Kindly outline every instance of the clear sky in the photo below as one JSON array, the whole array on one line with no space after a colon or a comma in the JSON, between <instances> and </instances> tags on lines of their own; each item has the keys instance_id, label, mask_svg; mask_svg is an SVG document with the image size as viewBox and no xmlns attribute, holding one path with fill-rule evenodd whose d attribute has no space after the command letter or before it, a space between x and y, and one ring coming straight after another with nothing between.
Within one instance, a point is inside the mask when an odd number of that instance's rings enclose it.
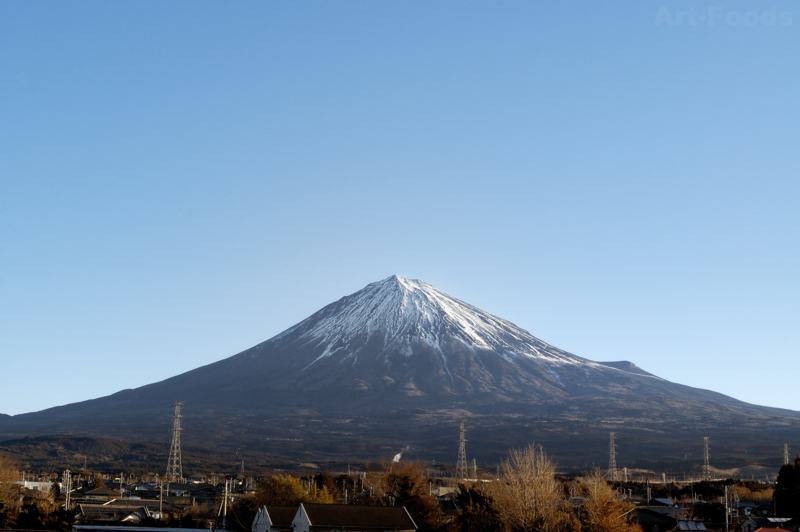
<instances>
[{"instance_id":1,"label":"clear sky","mask_svg":"<svg viewBox=\"0 0 800 532\"><path fill-rule=\"evenodd\" d=\"M753 403L800 410L797 380L800 367L800 5L796 2L700 1L500 1L230 2L0 2L0 413L16 414L83 400L150 383L225 358L267 339L333 301L392 274L421 280L528 330L546 342L595 361L628 360L668 380L721 392Z\"/></svg>"}]
</instances>

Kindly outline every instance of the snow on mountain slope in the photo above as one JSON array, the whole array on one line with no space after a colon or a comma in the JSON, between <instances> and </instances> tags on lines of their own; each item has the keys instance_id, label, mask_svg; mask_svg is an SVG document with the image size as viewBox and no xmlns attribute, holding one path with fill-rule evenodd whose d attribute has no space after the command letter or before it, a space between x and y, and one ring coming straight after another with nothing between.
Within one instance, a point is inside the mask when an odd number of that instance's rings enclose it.
<instances>
[{"instance_id":1,"label":"snow on mountain slope","mask_svg":"<svg viewBox=\"0 0 800 532\"><path fill-rule=\"evenodd\" d=\"M597 367L596 363L562 351L534 337L526 331L509 322L452 297L424 282L401 278L396 275L369 285L360 291L345 297L269 341L278 344L289 338L324 349L306 368L324 358L339 355L356 359L361 348L370 337L378 334L383 340L383 352L412 354L414 346L424 342L446 358L442 345L455 339L471 350L492 351L514 364L522 357L552 366L573 365Z\"/></svg>"}]
</instances>

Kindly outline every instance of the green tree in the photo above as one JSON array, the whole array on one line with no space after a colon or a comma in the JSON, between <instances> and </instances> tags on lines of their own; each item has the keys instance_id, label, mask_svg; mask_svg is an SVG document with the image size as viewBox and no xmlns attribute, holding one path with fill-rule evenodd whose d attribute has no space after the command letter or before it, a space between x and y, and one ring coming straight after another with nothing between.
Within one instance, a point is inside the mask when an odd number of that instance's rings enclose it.
<instances>
[{"instance_id":1,"label":"green tree","mask_svg":"<svg viewBox=\"0 0 800 532\"><path fill-rule=\"evenodd\" d=\"M456 499L458 504L462 511L457 520L459 532L499 532L507 529L502 512L494 497L486 491L475 486L469 486L461 484L459 488L459 492Z\"/></svg>"},{"instance_id":2,"label":"green tree","mask_svg":"<svg viewBox=\"0 0 800 532\"><path fill-rule=\"evenodd\" d=\"M776 489L781 489L800 490L800 455L798 455L794 461L781 467L778 474L776 482Z\"/></svg>"},{"instance_id":3,"label":"green tree","mask_svg":"<svg viewBox=\"0 0 800 532\"><path fill-rule=\"evenodd\" d=\"M796 518L800 517L800 454L794 462L782 466L777 477L773 498L775 510L780 517L792 517Z\"/></svg>"}]
</instances>

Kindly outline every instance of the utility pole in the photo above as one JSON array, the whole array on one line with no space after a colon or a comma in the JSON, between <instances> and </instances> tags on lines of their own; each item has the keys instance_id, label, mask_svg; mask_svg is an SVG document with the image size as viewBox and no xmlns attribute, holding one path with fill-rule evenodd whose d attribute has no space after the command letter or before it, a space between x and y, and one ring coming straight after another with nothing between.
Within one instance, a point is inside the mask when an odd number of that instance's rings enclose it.
<instances>
[{"instance_id":1,"label":"utility pole","mask_svg":"<svg viewBox=\"0 0 800 532\"><path fill-rule=\"evenodd\" d=\"M227 512L228 490L228 481L226 478L225 485L223 507L222 530L226 530L226 516Z\"/></svg>"},{"instance_id":2,"label":"utility pole","mask_svg":"<svg viewBox=\"0 0 800 532\"><path fill-rule=\"evenodd\" d=\"M65 509L68 511L70 508L70 503L71 481L70 470L66 470L64 473L64 479L63 477L65 489Z\"/></svg>"},{"instance_id":3,"label":"utility pole","mask_svg":"<svg viewBox=\"0 0 800 532\"><path fill-rule=\"evenodd\" d=\"M730 513L728 503L728 486L726 485L724 486L725 508L725 528L726 532L729 532L729 515Z\"/></svg>"}]
</instances>

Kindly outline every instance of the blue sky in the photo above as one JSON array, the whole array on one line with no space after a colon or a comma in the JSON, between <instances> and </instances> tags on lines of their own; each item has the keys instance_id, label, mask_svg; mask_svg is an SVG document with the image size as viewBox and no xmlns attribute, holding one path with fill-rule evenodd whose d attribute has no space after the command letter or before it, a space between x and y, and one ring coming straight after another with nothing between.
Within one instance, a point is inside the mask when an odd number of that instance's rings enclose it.
<instances>
[{"instance_id":1,"label":"blue sky","mask_svg":"<svg viewBox=\"0 0 800 532\"><path fill-rule=\"evenodd\" d=\"M154 382L237 353L272 336L340 297L393 274L420 279L507 320L558 347L595 361L628 360L668 380L719 391L749 402L798 410L800 187L800 34L800 7L794 2L501 2L2 2L0 10L0 413L15 414L83 400Z\"/></svg>"}]
</instances>

